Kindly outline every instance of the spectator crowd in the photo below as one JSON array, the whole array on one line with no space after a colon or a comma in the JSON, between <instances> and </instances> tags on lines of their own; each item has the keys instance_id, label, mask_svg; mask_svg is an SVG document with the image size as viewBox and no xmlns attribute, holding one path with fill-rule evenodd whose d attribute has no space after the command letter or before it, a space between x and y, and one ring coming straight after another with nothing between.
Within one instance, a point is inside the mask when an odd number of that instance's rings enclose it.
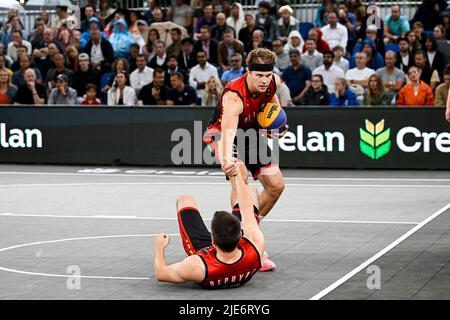
<instances>
[{"instance_id":1,"label":"spectator crowd","mask_svg":"<svg viewBox=\"0 0 450 320\"><path fill-rule=\"evenodd\" d=\"M403 16L400 5L393 3L386 18L377 16L379 12L364 5L361 0L322 0L313 23L300 22L288 0L256 0L254 10L245 12L241 3L224 0L173 0L163 5L157 0L148 0L143 10L113 9L109 0L89 1L82 9L81 22L69 14L67 7L57 7L54 16L43 10L30 28L26 28L18 11L12 8L0 24L0 105L25 104L134 106L139 105L217 105L225 85L246 73L246 56L252 49L264 47L273 51L277 58L274 72L282 78L282 84L277 94L283 107L292 106L441 106L446 104L450 83L450 11L445 0L423 0L411 20Z\"/></svg>"}]
</instances>

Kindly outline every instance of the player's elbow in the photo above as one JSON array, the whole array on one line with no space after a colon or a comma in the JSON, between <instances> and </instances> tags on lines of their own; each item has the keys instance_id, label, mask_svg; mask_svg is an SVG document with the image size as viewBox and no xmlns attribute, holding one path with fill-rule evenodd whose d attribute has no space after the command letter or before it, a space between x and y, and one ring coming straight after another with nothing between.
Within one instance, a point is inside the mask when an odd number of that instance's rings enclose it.
<instances>
[{"instance_id":1,"label":"player's elbow","mask_svg":"<svg viewBox=\"0 0 450 320\"><path fill-rule=\"evenodd\" d=\"M157 281L162 282L166 282L167 280L167 278L165 272L159 268L155 267L154 271L155 273L155 277Z\"/></svg>"},{"instance_id":2,"label":"player's elbow","mask_svg":"<svg viewBox=\"0 0 450 320\"><path fill-rule=\"evenodd\" d=\"M162 281L161 274L160 270L155 266L154 268L154 272L156 280L161 281Z\"/></svg>"}]
</instances>

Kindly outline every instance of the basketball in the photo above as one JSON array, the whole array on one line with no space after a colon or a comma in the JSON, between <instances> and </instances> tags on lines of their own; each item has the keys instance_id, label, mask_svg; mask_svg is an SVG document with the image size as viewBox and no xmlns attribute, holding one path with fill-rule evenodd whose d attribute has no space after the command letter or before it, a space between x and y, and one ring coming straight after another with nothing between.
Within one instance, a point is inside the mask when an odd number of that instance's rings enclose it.
<instances>
[{"instance_id":1,"label":"basketball","mask_svg":"<svg viewBox=\"0 0 450 320\"><path fill-rule=\"evenodd\" d=\"M287 123L287 119L286 114L283 108L273 103L267 103L257 115L257 120L260 128L268 130L269 132L272 130L278 130L280 133L284 130Z\"/></svg>"}]
</instances>

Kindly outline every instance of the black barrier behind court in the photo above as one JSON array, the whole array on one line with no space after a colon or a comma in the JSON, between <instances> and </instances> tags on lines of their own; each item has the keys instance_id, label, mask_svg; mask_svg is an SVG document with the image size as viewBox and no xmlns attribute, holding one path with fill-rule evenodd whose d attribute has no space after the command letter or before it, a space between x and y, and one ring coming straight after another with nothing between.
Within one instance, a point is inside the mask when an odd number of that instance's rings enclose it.
<instances>
[{"instance_id":1,"label":"black barrier behind court","mask_svg":"<svg viewBox=\"0 0 450 320\"><path fill-rule=\"evenodd\" d=\"M90 164L94 165L118 163L134 165L174 166L171 155L174 148L181 141L172 141L172 133L178 129L191 134L190 146L201 145L202 135L213 110L209 107L179 107L175 108L159 107L120 108L102 107L14 107L0 107L0 163ZM444 120L444 108L314 108L286 108L290 130L280 142L280 166L287 168L353 168L450 169L450 124ZM182 166L205 165L200 155L192 153Z\"/></svg>"}]
</instances>

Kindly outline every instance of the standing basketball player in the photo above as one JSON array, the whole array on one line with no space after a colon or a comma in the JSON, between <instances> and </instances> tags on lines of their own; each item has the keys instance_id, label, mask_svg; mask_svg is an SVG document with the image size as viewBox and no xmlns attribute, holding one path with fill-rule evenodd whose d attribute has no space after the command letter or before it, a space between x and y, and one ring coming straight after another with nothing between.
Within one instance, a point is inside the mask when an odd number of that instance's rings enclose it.
<instances>
[{"instance_id":1,"label":"standing basketball player","mask_svg":"<svg viewBox=\"0 0 450 320\"><path fill-rule=\"evenodd\" d=\"M273 73L276 55L270 50L263 48L258 48L250 52L247 58L248 72L227 84L208 126L208 130L204 137L204 142L210 146L216 157L220 160L222 170L227 177L236 174L236 164L226 160L235 156L236 140L237 129L249 130L253 129L257 132L257 115L261 107L270 102L280 105L276 92L281 83L281 79ZM260 157L260 142L261 136L257 134L257 142L254 146L246 140L244 150L238 150L239 158L244 157L244 163L252 175L254 180L259 180L264 188L260 195L260 213L261 219L265 217L276 203L284 189L284 180L278 165L271 157L271 151L266 143L265 147L269 160L262 161ZM264 253L261 271L273 270L276 266L274 262L270 261L268 255ZM250 160L255 157L249 156L257 154L256 164ZM277 136L281 138L288 129L288 126L286 130Z\"/></svg>"},{"instance_id":2,"label":"standing basketball player","mask_svg":"<svg viewBox=\"0 0 450 320\"><path fill-rule=\"evenodd\" d=\"M183 246L188 256L183 261L167 266L164 255L164 250L170 239L168 235L162 234L158 235L155 240L155 259L154 266L156 278L160 281L179 283L189 281L194 281L206 288L216 289L237 287L249 281L261 266L261 256L264 251L265 245L264 236L259 227L257 219L258 215L258 194L255 188L247 185L242 177L247 175L247 169L242 165L236 176L230 177L233 190L237 197L232 214L224 211L216 211L211 223L211 234L207 229L201 217L195 200L189 196L180 196L177 200L178 219L181 238Z\"/></svg>"}]
</instances>

